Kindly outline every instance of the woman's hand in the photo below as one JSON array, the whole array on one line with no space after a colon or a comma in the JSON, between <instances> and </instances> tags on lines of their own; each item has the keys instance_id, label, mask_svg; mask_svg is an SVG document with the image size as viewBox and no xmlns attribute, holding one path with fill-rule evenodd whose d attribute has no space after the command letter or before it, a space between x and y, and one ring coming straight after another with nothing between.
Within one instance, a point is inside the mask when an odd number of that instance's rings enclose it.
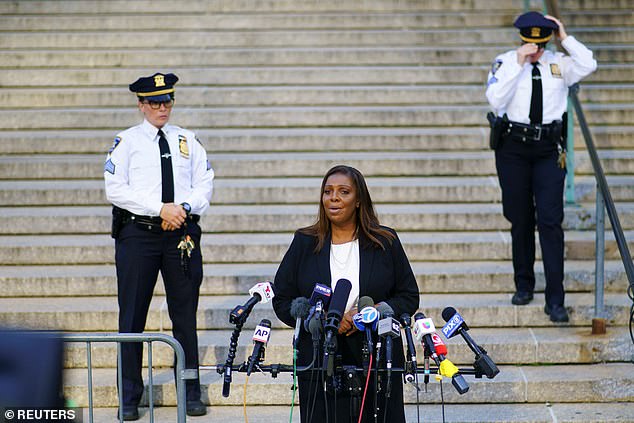
<instances>
[{"instance_id":1,"label":"woman's hand","mask_svg":"<svg viewBox=\"0 0 634 423\"><path fill-rule=\"evenodd\" d=\"M349 336L357 331L357 329L353 322L353 318L356 313L358 308L354 307L343 315L341 322L338 332L340 335L344 335Z\"/></svg>"}]
</instances>

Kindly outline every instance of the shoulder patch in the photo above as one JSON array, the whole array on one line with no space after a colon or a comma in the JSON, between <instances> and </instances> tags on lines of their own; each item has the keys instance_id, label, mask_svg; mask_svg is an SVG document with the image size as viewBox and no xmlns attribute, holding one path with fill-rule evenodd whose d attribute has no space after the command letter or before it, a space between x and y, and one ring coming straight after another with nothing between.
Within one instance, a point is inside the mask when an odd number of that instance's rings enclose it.
<instances>
[{"instance_id":1,"label":"shoulder patch","mask_svg":"<svg viewBox=\"0 0 634 423\"><path fill-rule=\"evenodd\" d=\"M498 59L492 64L491 71L492 75L496 75L495 74L502 65L503 64L502 60Z\"/></svg>"},{"instance_id":2,"label":"shoulder patch","mask_svg":"<svg viewBox=\"0 0 634 423\"><path fill-rule=\"evenodd\" d=\"M113 152L116 147L118 146L121 141L121 139L118 135L117 137L115 137L112 147L110 148L108 152L109 154Z\"/></svg>"},{"instance_id":3,"label":"shoulder patch","mask_svg":"<svg viewBox=\"0 0 634 423\"><path fill-rule=\"evenodd\" d=\"M106 172L110 173L114 175L116 166L115 165L110 158L105 162L104 169L104 173Z\"/></svg>"}]
</instances>

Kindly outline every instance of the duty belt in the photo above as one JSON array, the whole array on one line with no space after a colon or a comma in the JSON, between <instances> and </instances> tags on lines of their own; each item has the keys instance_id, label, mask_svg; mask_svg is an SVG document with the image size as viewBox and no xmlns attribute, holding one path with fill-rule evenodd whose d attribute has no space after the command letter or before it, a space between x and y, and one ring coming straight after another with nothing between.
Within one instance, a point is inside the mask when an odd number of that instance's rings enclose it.
<instances>
[{"instance_id":1,"label":"duty belt","mask_svg":"<svg viewBox=\"0 0 634 423\"><path fill-rule=\"evenodd\" d=\"M537 125L525 124L517 122L509 121L507 127L506 132L507 136L511 136L516 140L527 143L532 142L538 142L542 140L548 140L552 138L553 132L555 125L554 123L543 125Z\"/></svg>"},{"instance_id":2,"label":"duty belt","mask_svg":"<svg viewBox=\"0 0 634 423\"><path fill-rule=\"evenodd\" d=\"M162 232L161 224L163 219L158 216L150 216L138 215L130 213L126 211L127 213L123 220L123 223L131 222L135 222L139 227L145 230L152 232ZM200 216L191 214L186 218L186 222L191 222L196 223L200 220Z\"/></svg>"}]
</instances>

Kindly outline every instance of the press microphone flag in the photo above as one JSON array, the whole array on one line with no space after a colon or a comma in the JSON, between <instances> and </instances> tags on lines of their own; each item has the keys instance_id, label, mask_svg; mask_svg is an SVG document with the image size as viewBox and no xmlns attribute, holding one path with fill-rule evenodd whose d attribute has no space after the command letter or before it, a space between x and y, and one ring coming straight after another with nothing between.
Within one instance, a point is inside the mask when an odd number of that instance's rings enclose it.
<instances>
[{"instance_id":1,"label":"press microphone flag","mask_svg":"<svg viewBox=\"0 0 634 423\"><path fill-rule=\"evenodd\" d=\"M252 339L254 343L254 347L253 352L248 361L247 376L249 376L253 370L254 366L260 362L263 358L266 345L269 339L271 331L271 322L267 319L262 319L260 323L256 327Z\"/></svg>"},{"instance_id":2,"label":"press microphone flag","mask_svg":"<svg viewBox=\"0 0 634 423\"><path fill-rule=\"evenodd\" d=\"M494 377L499 373L499 369L493 361L487 354L486 350L482 349L471 337L467 332L469 329L462 316L452 307L447 307L442 311L442 316L446 323L442 330L443 333L447 339L459 334L461 335L469 347L476 355L474 365L475 369L490 378Z\"/></svg>"},{"instance_id":3,"label":"press microphone flag","mask_svg":"<svg viewBox=\"0 0 634 423\"><path fill-rule=\"evenodd\" d=\"M310 305L313 306L317 305L318 301L321 301L324 309L328 308L331 298L332 291L330 287L322 284L316 284L313 290L310 300Z\"/></svg>"},{"instance_id":4,"label":"press microphone flag","mask_svg":"<svg viewBox=\"0 0 634 423\"><path fill-rule=\"evenodd\" d=\"M245 304L236 306L230 313L229 319L232 324L244 323L244 314L248 315L251 310L258 302L267 303L274 297L274 293L272 285L270 282L266 281L257 284L249 290L249 294L251 297Z\"/></svg>"},{"instance_id":5,"label":"press microphone flag","mask_svg":"<svg viewBox=\"0 0 634 423\"><path fill-rule=\"evenodd\" d=\"M255 298L259 297L259 301L263 303L268 303L274 296L274 292L271 283L267 281L267 282L258 283L253 287L249 290L249 295Z\"/></svg>"}]
</instances>

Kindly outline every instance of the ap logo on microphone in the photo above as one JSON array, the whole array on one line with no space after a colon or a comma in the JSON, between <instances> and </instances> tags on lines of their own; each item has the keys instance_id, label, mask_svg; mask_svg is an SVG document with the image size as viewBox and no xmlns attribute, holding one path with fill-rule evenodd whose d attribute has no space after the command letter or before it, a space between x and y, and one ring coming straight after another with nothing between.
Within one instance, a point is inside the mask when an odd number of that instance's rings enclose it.
<instances>
[{"instance_id":1,"label":"ap logo on microphone","mask_svg":"<svg viewBox=\"0 0 634 423\"><path fill-rule=\"evenodd\" d=\"M270 327L259 325L256 328L256 329L252 338L253 341L257 341L265 343L267 343L270 335L271 329Z\"/></svg>"}]
</instances>

